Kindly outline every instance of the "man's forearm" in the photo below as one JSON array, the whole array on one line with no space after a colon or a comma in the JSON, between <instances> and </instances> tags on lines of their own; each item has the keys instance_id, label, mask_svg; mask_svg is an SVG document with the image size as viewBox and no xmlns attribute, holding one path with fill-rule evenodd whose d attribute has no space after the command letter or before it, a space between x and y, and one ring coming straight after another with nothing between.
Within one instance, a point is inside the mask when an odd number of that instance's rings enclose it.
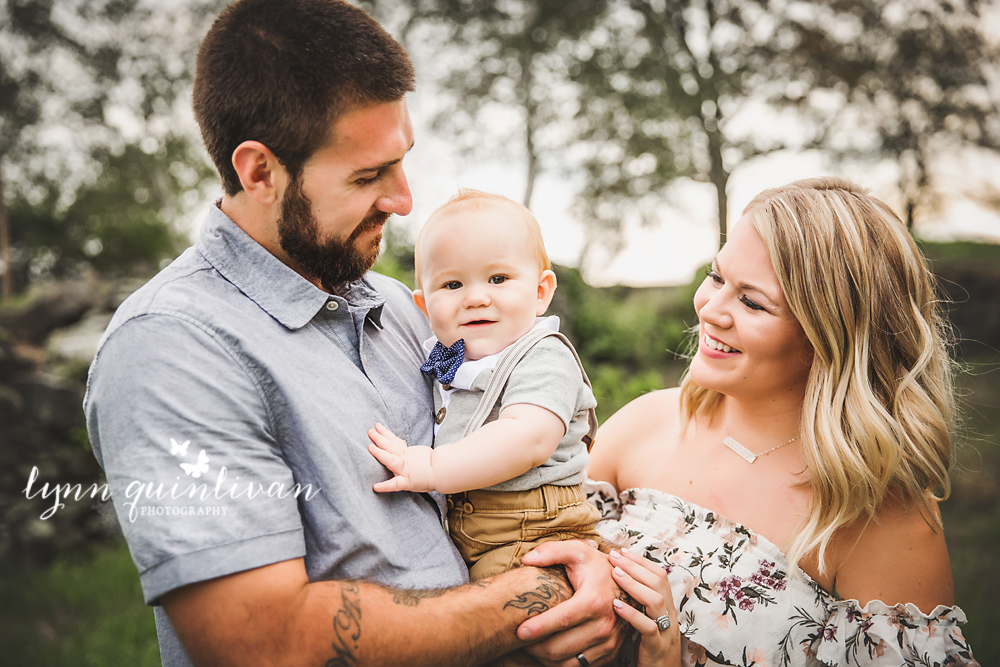
<instances>
[{"instance_id":1,"label":"man's forearm","mask_svg":"<svg viewBox=\"0 0 1000 667\"><path fill-rule=\"evenodd\" d=\"M413 665L465 667L480 664L523 645L516 635L518 624L569 599L573 593L561 568L520 568L486 580L453 589L425 591L391 590L372 583L340 581L311 583L281 579L289 573L269 568L290 568L292 561L183 588L163 600L170 618L195 664L201 667L242 664L352 666Z\"/></svg>"},{"instance_id":2,"label":"man's forearm","mask_svg":"<svg viewBox=\"0 0 1000 667\"><path fill-rule=\"evenodd\" d=\"M570 598L572 590L560 568L522 568L494 578L449 590L411 591L387 589L372 584L341 582L332 585L340 589L338 601L333 595L335 607L330 609L335 633L327 666L381 665L448 666L462 667L481 664L523 645L516 635L518 625L531 616L541 613Z\"/></svg>"}]
</instances>

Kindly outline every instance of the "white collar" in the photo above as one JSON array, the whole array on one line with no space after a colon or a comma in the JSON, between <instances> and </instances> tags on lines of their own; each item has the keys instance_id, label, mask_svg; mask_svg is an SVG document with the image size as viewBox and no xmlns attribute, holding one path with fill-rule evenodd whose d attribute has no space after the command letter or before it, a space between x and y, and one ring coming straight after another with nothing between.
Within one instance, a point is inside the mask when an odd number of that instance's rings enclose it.
<instances>
[{"instance_id":1,"label":"white collar","mask_svg":"<svg viewBox=\"0 0 1000 667\"><path fill-rule=\"evenodd\" d=\"M495 368L499 358L507 348L503 348L500 352L471 361L463 361L450 385L454 388L469 390L477 377L482 371ZM532 329L547 329L559 332L560 318L554 315L546 317L537 318ZM438 339L434 335L423 342L423 350L429 355Z\"/></svg>"}]
</instances>

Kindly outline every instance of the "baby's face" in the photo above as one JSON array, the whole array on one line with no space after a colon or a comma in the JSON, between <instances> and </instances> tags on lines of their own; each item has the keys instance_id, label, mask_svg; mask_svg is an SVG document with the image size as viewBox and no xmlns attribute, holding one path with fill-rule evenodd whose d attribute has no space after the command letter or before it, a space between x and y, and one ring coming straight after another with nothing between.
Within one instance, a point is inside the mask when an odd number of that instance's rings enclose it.
<instances>
[{"instance_id":1,"label":"baby's face","mask_svg":"<svg viewBox=\"0 0 1000 667\"><path fill-rule=\"evenodd\" d=\"M538 263L532 242L524 223L513 208L501 202L491 203L475 210L466 205L455 205L436 215L420 243L420 288L414 294L414 299L428 317L432 329L440 342L448 346L460 339L465 339L465 358L475 360L501 351L532 329L536 316L544 313L551 299L556 280L551 271L543 271Z\"/></svg>"}]
</instances>

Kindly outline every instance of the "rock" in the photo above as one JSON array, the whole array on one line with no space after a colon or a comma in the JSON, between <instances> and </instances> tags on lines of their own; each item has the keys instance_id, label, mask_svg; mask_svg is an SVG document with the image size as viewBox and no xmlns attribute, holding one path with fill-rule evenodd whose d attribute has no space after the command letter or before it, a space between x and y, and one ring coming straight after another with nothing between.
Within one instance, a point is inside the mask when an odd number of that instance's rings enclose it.
<instances>
[{"instance_id":1,"label":"rock","mask_svg":"<svg viewBox=\"0 0 1000 667\"><path fill-rule=\"evenodd\" d=\"M104 312L91 312L72 326L54 331L48 340L47 351L49 356L71 361L83 362L89 365L95 356L98 344L112 318L112 313Z\"/></svg>"},{"instance_id":2,"label":"rock","mask_svg":"<svg viewBox=\"0 0 1000 667\"><path fill-rule=\"evenodd\" d=\"M85 387L82 380L57 376L42 366L43 355L26 354L27 348L13 344L9 335L0 335L0 561L22 558L43 564L63 552L79 549L94 541L108 539L116 533L110 529L104 512L98 511L89 496L78 501L71 499L44 521L41 516L55 502L51 492L53 485L80 484L84 490L92 484L103 485L104 478L86 439L85 422L81 408ZM27 483L34 469L38 474L30 499L26 494ZM50 484L48 498L42 498L45 482Z\"/></svg>"},{"instance_id":3,"label":"rock","mask_svg":"<svg viewBox=\"0 0 1000 667\"><path fill-rule=\"evenodd\" d=\"M34 345L42 345L54 329L68 326L77 322L89 311L105 299L103 295L99 294L95 284L91 281L82 281L62 283L52 286L24 306L0 312L0 327L6 328L17 341Z\"/></svg>"}]
</instances>

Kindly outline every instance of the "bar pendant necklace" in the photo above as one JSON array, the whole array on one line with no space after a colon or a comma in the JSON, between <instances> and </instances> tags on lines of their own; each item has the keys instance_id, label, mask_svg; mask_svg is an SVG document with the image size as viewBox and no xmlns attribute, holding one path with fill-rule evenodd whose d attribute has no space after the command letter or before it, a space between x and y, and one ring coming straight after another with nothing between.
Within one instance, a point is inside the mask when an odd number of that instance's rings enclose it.
<instances>
[{"instance_id":1,"label":"bar pendant necklace","mask_svg":"<svg viewBox=\"0 0 1000 667\"><path fill-rule=\"evenodd\" d=\"M755 454L749 450L729 435L725 419L724 421L724 428L726 436L722 443L750 464L753 464L757 459L791 443L798 439L800 435L797 435L791 439L773 448L759 454Z\"/></svg>"}]
</instances>

